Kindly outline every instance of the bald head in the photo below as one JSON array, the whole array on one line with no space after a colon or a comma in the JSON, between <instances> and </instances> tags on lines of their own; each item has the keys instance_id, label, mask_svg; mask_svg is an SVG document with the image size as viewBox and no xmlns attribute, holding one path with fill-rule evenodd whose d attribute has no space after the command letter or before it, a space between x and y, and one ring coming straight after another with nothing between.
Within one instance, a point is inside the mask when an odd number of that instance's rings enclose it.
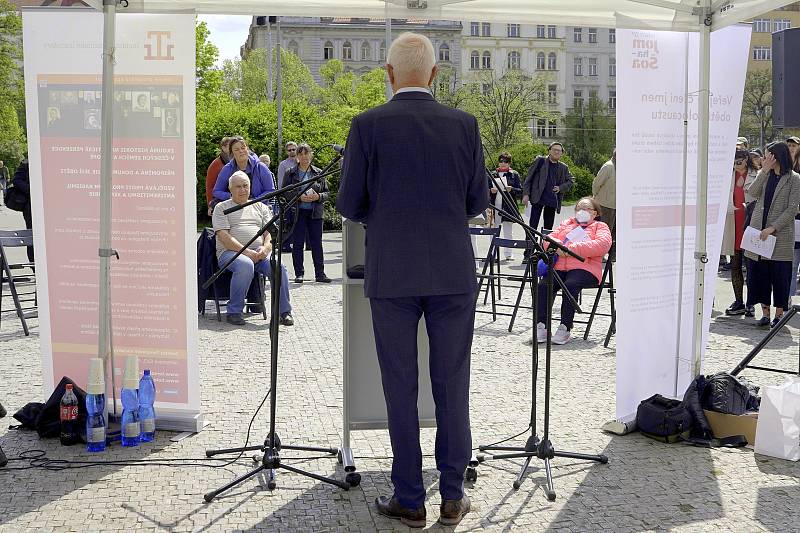
<instances>
[{"instance_id":1,"label":"bald head","mask_svg":"<svg viewBox=\"0 0 800 533\"><path fill-rule=\"evenodd\" d=\"M435 52L432 43L426 36L410 32L405 32L392 42L387 55L387 72L394 91L404 87L429 87L437 72Z\"/></svg>"}]
</instances>

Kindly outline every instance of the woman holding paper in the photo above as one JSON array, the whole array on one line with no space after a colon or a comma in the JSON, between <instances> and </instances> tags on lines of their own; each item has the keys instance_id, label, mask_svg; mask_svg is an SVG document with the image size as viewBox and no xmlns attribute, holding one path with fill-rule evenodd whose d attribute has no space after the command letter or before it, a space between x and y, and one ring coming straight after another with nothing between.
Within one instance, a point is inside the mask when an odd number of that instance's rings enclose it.
<instances>
[{"instance_id":1,"label":"woman holding paper","mask_svg":"<svg viewBox=\"0 0 800 533\"><path fill-rule=\"evenodd\" d=\"M554 267L572 296L577 299L584 288L596 287L600 283L602 272L602 259L611 248L612 240L610 229L604 222L596 220L601 208L592 197L584 197L575 204L575 216L563 222L548 236L566 245L573 252L585 258L585 262L579 261L559 250ZM556 344L565 344L569 341L575 312L575 308L565 295L562 300L560 323L551 341ZM537 339L540 343L546 341L546 328L545 323L549 306L547 300L547 284L541 283L538 288L537 313ZM555 282L553 288L554 293L561 287Z\"/></svg>"},{"instance_id":2,"label":"woman holding paper","mask_svg":"<svg viewBox=\"0 0 800 533\"><path fill-rule=\"evenodd\" d=\"M775 317L771 323L773 327L778 323L788 305L789 289L795 234L794 220L800 201L800 175L792 170L792 159L786 142L779 142L768 145L761 171L747 192L757 200L749 225L741 241L747 261L748 306L760 303L764 314L758 322L759 326L770 326L770 303L775 305ZM775 247L769 252L772 238Z\"/></svg>"}]
</instances>

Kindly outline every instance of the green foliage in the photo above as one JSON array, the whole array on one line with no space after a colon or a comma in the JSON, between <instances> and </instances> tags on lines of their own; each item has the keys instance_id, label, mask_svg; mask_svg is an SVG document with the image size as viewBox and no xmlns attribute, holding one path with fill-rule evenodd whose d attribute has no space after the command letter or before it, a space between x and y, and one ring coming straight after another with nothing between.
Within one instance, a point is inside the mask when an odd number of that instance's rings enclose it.
<instances>
[{"instance_id":1,"label":"green foliage","mask_svg":"<svg viewBox=\"0 0 800 533\"><path fill-rule=\"evenodd\" d=\"M770 69L748 72L743 95L743 101L739 131L739 135L747 137L752 148L765 145L775 139L777 132L772 123L772 73Z\"/></svg>"},{"instance_id":2,"label":"green foliage","mask_svg":"<svg viewBox=\"0 0 800 533\"><path fill-rule=\"evenodd\" d=\"M210 32L205 22L200 22L196 24L195 32L196 42L196 78L197 96L198 108L210 99L217 97L221 91L223 79L222 72L214 66L219 56L219 51L217 47L208 40Z\"/></svg>"},{"instance_id":3,"label":"green foliage","mask_svg":"<svg viewBox=\"0 0 800 533\"><path fill-rule=\"evenodd\" d=\"M590 98L587 104L580 107L571 109L567 114L565 118L566 136L564 140L566 149L576 163L596 173L602 165L610 158L615 145L615 117L609 113L606 104L597 98Z\"/></svg>"},{"instance_id":4,"label":"green foliage","mask_svg":"<svg viewBox=\"0 0 800 533\"><path fill-rule=\"evenodd\" d=\"M26 149L24 126L25 117L23 72L21 67L22 55L21 37L22 29L22 21L15 8L6 0L0 0L0 158L12 172L23 156Z\"/></svg>"},{"instance_id":5,"label":"green foliage","mask_svg":"<svg viewBox=\"0 0 800 533\"><path fill-rule=\"evenodd\" d=\"M25 135L17 119L17 112L11 103L0 104L0 158L12 173L24 156L26 149Z\"/></svg>"}]
</instances>

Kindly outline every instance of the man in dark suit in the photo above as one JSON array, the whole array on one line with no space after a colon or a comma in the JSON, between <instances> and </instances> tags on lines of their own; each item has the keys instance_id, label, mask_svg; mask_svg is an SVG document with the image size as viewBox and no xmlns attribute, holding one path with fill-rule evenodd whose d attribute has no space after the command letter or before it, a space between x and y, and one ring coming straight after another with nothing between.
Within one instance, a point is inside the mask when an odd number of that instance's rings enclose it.
<instances>
[{"instance_id":1,"label":"man in dark suit","mask_svg":"<svg viewBox=\"0 0 800 533\"><path fill-rule=\"evenodd\" d=\"M472 452L469 419L469 370L474 321L476 281L467 221L487 208L489 196L477 119L467 113L438 104L428 90L437 72L435 53L429 39L418 34L404 33L394 41L387 56L387 72L395 94L390 102L358 115L352 122L347 142L337 207L346 218L367 223L365 292L370 301L376 344L388 414L388 423L394 458L392 472L394 495L375 500L379 512L417 528L426 524L417 402L418 376L417 331L420 318L424 315L430 344L430 374L436 409L437 432L435 455L440 475L441 510L439 522L455 526L469 509L469 499L463 491L463 476Z\"/></svg>"}]
</instances>

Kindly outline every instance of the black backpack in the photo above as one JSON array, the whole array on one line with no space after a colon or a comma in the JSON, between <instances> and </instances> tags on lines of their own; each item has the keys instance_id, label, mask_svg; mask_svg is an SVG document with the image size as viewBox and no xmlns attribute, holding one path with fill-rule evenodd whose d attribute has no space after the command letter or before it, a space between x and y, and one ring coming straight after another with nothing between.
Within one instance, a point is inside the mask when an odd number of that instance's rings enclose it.
<instances>
[{"instance_id":1,"label":"black backpack","mask_svg":"<svg viewBox=\"0 0 800 533\"><path fill-rule=\"evenodd\" d=\"M721 413L735 415L740 415L746 412L751 395L750 391L746 385L740 382L738 378L725 372L721 372L707 377L705 381L705 385L702 392L702 405L704 409Z\"/></svg>"},{"instance_id":2,"label":"black backpack","mask_svg":"<svg viewBox=\"0 0 800 533\"><path fill-rule=\"evenodd\" d=\"M693 425L693 417L682 401L664 397L658 393L641 402L637 409L636 422L638 429L647 436L661 442L672 443L689 439Z\"/></svg>"}]
</instances>

